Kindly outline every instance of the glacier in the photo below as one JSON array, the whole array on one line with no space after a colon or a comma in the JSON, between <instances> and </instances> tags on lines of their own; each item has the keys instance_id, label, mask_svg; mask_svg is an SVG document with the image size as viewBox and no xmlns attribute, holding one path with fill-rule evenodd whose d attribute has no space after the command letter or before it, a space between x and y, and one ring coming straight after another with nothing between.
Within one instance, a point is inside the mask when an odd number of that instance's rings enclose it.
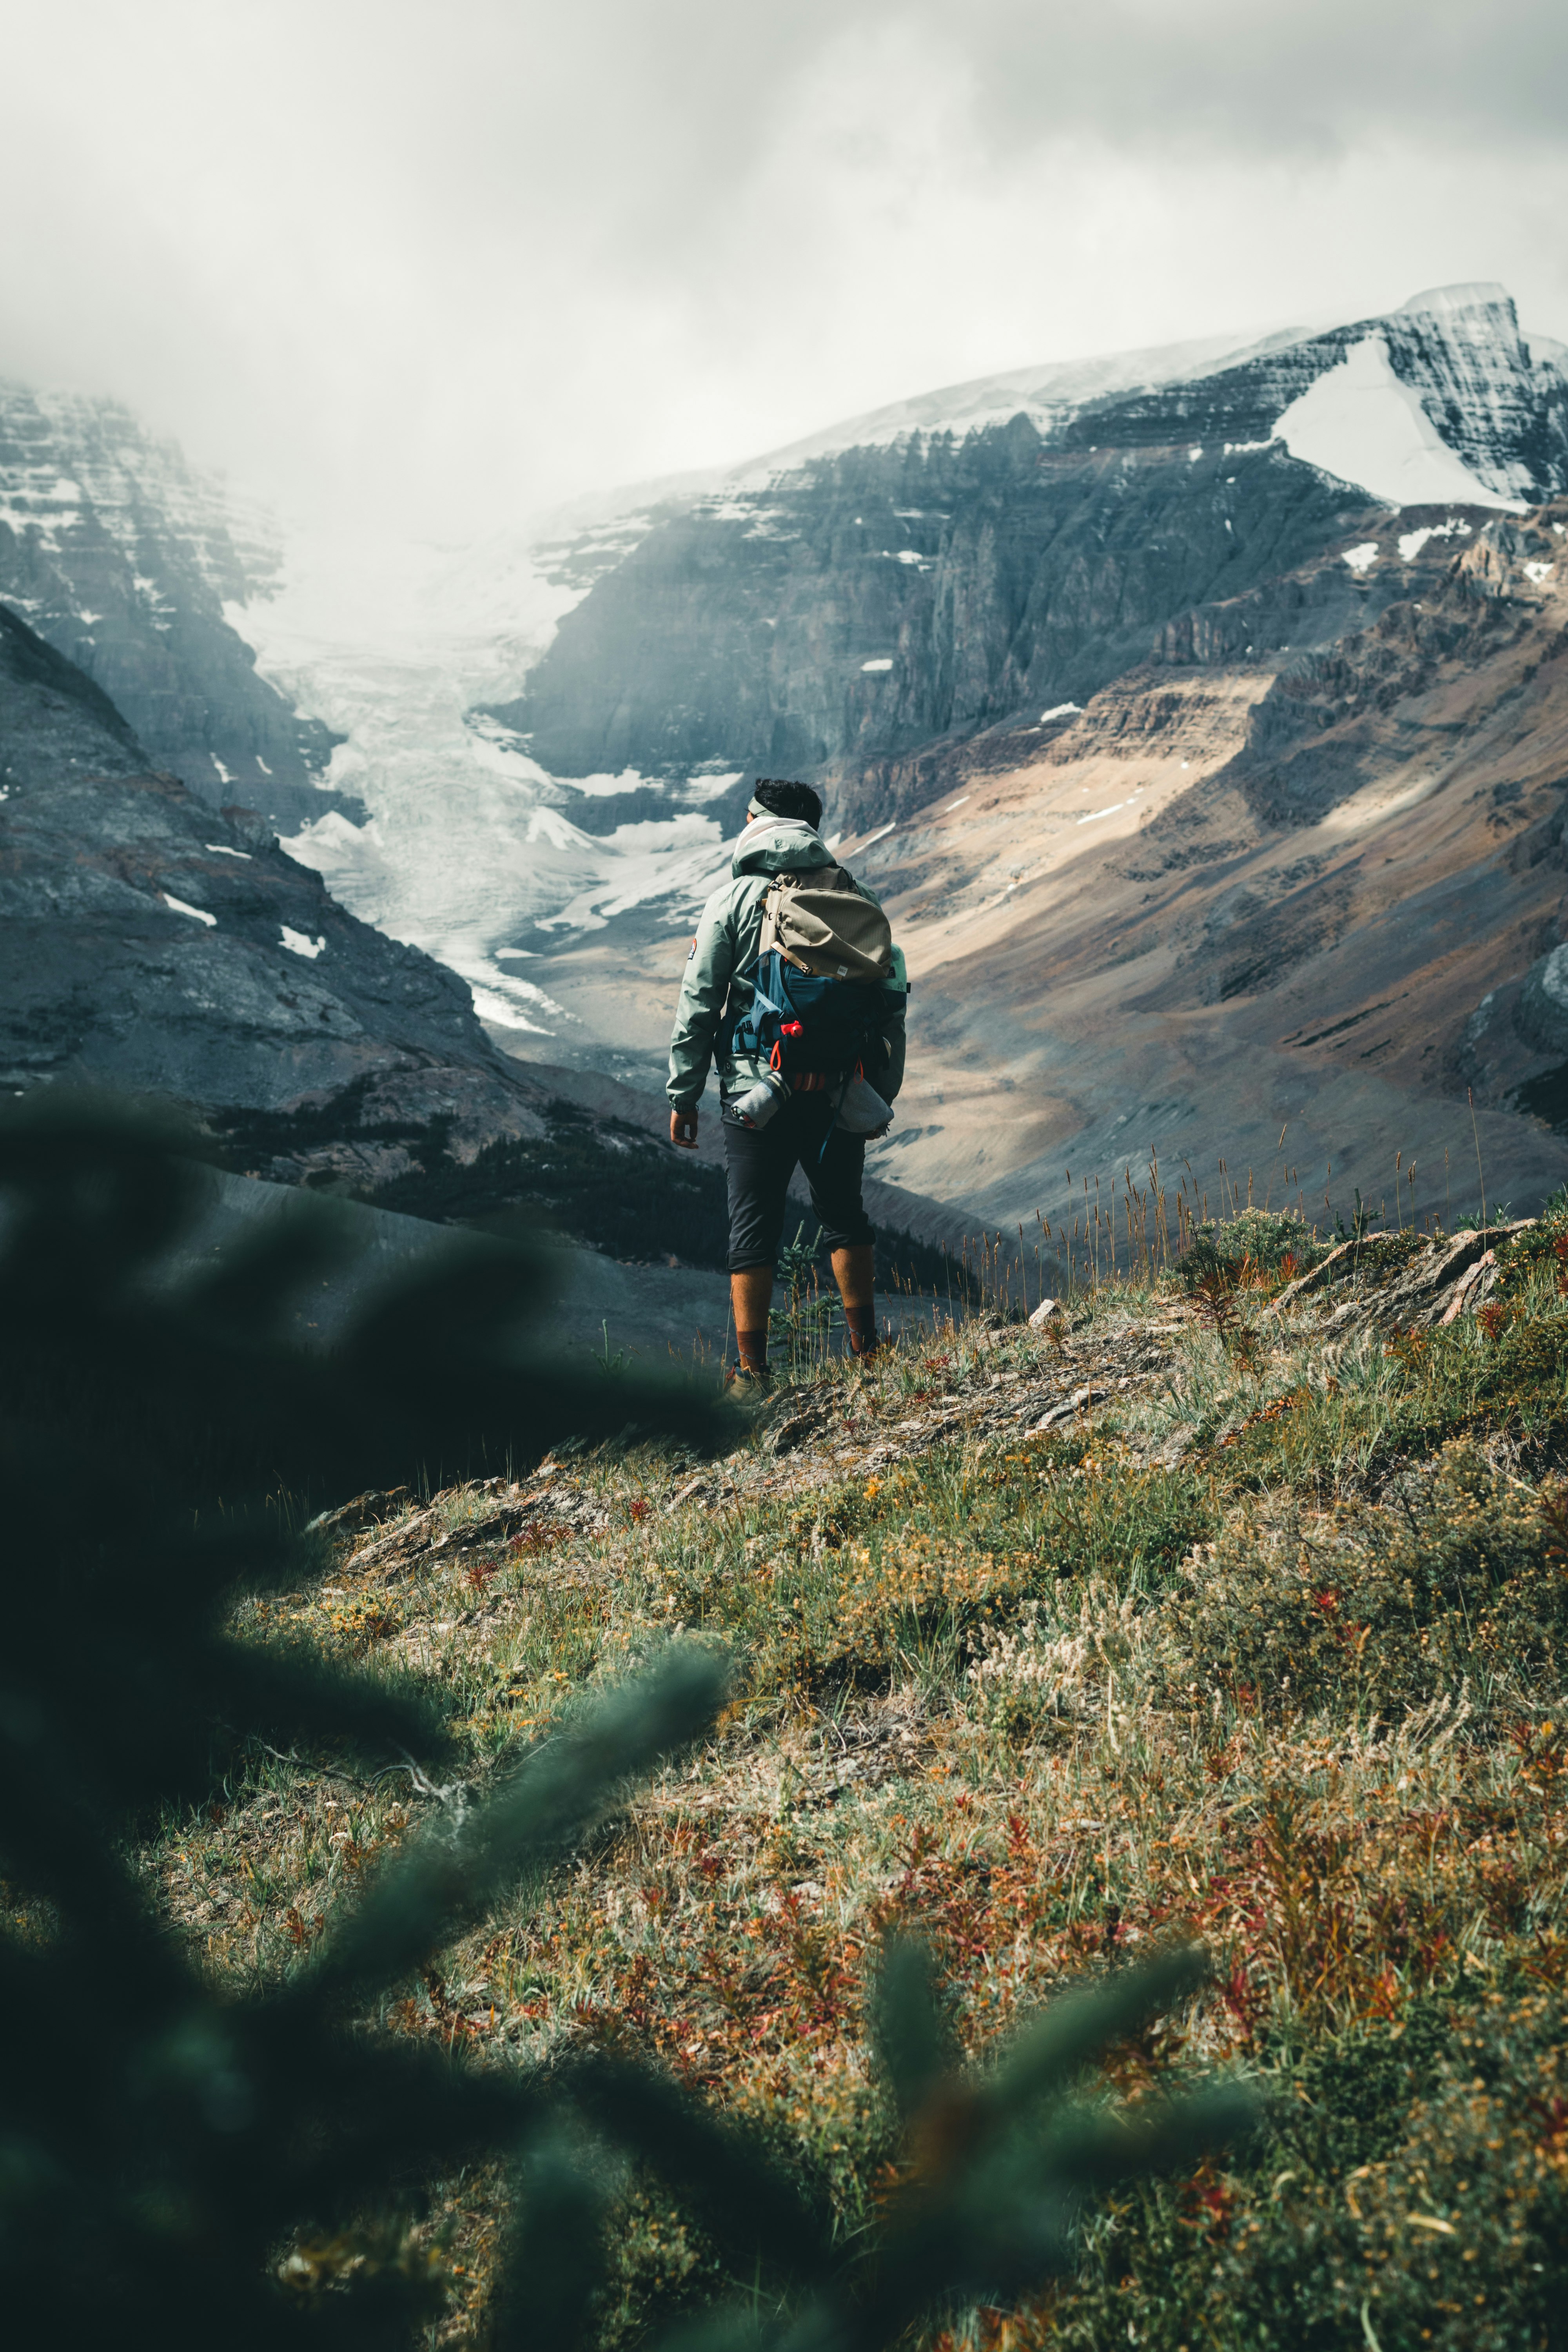
<instances>
[{"instance_id":1,"label":"glacier","mask_svg":"<svg viewBox=\"0 0 1568 2352\"><path fill-rule=\"evenodd\" d=\"M329 806L281 843L289 855L319 872L342 904L394 938L422 948L468 982L481 1019L521 1032L550 1036L568 1018L550 996L514 970L520 930L594 930L633 906L669 896L700 901L726 866L728 849L716 819L700 806L735 777L693 776L681 802L670 788L636 775L556 780L475 712L485 700L514 692L581 588L552 581L525 543L510 536L463 551L302 527L285 531L277 587L248 603L226 604L224 616L255 650L261 676L341 737L321 782L323 791L354 797L371 812L361 823ZM671 816L595 834L571 822L571 801L642 787L669 793Z\"/></svg>"}]
</instances>

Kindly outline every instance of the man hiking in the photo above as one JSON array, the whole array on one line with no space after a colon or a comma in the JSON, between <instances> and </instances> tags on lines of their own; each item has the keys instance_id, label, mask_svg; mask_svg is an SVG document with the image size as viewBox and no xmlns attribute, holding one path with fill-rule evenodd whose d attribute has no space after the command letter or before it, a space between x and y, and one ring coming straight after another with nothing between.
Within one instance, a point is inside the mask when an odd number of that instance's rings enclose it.
<instances>
[{"instance_id":1,"label":"man hiking","mask_svg":"<svg viewBox=\"0 0 1568 2352\"><path fill-rule=\"evenodd\" d=\"M731 1378L766 1385L769 1307L789 1181L797 1165L804 1170L842 1300L852 1355L866 1360L876 1350L873 1231L861 1200L866 1140L886 1131L904 1067L906 971L878 900L837 865L821 835L821 797L801 782L758 780L731 862L731 877L709 897L689 953L672 1034L668 1081L671 1141L679 1149L696 1149L699 1103L711 1062L718 1066L728 1181L731 1298L740 1360Z\"/></svg>"}]
</instances>

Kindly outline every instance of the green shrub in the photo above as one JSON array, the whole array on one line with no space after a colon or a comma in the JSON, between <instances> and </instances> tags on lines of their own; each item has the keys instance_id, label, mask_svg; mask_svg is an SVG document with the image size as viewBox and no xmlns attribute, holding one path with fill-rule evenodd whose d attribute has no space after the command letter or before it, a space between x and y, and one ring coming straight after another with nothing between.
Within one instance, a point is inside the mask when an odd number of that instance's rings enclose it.
<instances>
[{"instance_id":1,"label":"green shrub","mask_svg":"<svg viewBox=\"0 0 1568 2352\"><path fill-rule=\"evenodd\" d=\"M1419 2098L1392 2111L1376 2154L1313 2181L1290 2162L1299 2135L1284 2130L1259 2164L1289 2176L1279 2198L1258 2195L1217 2253L1214 2299L1229 2309L1238 2339L1260 2346L1376 2345L1381 2352L1531 2352L1563 2344L1562 2252L1568 2236L1568 2089L1562 2000L1538 1991L1491 1992L1472 2008L1449 2008ZM1386 2031L1350 2047L1387 2053ZM1343 2095L1342 2079L1321 2086Z\"/></svg>"},{"instance_id":2,"label":"green shrub","mask_svg":"<svg viewBox=\"0 0 1568 2352\"><path fill-rule=\"evenodd\" d=\"M1502 1296L1518 1297L1542 1272L1556 1276L1559 1289L1568 1278L1568 1203L1555 1194L1534 1224L1496 1244L1500 1271L1499 1289Z\"/></svg>"},{"instance_id":3,"label":"green shrub","mask_svg":"<svg viewBox=\"0 0 1568 2352\"><path fill-rule=\"evenodd\" d=\"M1166 1604L1179 1646L1205 1670L1253 1691L1267 1709L1300 1707L1334 1694L1401 1713L1468 1680L1477 1687L1568 1667L1568 1538L1535 1496L1493 1471L1471 1443L1455 1440L1444 1448L1431 1472L1402 1495L1400 1510L1352 1517L1332 1538L1318 1531L1310 1543L1256 1506L1245 1511L1184 1569L1184 1590Z\"/></svg>"},{"instance_id":4,"label":"green shrub","mask_svg":"<svg viewBox=\"0 0 1568 2352\"><path fill-rule=\"evenodd\" d=\"M1204 1222L1195 1227L1173 1270L1190 1295L1206 1280L1216 1276L1232 1287L1243 1278L1244 1271L1257 1276L1286 1276L1306 1272L1325 1255L1329 1244L1321 1242L1300 1216L1249 1207L1231 1219Z\"/></svg>"}]
</instances>

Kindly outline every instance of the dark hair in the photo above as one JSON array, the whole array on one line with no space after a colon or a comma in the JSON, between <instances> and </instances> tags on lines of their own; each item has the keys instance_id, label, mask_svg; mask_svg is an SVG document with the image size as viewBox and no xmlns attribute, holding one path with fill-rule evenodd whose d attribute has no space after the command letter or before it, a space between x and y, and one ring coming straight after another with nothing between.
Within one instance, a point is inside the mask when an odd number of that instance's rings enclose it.
<instances>
[{"instance_id":1,"label":"dark hair","mask_svg":"<svg viewBox=\"0 0 1568 2352\"><path fill-rule=\"evenodd\" d=\"M752 798L771 813L780 817L801 820L815 828L820 825L823 805L820 795L811 787L800 782L774 779L757 779L754 783Z\"/></svg>"}]
</instances>

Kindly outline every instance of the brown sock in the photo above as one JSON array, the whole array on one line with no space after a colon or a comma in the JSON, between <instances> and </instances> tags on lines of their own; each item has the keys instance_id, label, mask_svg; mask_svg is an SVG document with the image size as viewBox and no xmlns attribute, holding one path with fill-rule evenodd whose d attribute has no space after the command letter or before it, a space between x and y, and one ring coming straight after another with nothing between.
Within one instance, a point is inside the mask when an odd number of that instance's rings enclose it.
<instances>
[{"instance_id":1,"label":"brown sock","mask_svg":"<svg viewBox=\"0 0 1568 2352\"><path fill-rule=\"evenodd\" d=\"M851 1354L857 1358L866 1358L875 1354L878 1345L875 1308L873 1303L858 1306L846 1306L844 1311L849 1336Z\"/></svg>"},{"instance_id":2,"label":"brown sock","mask_svg":"<svg viewBox=\"0 0 1568 2352\"><path fill-rule=\"evenodd\" d=\"M765 1378L767 1371L768 1332L765 1327L758 1331L737 1331L736 1336L740 1360L742 1370Z\"/></svg>"}]
</instances>

